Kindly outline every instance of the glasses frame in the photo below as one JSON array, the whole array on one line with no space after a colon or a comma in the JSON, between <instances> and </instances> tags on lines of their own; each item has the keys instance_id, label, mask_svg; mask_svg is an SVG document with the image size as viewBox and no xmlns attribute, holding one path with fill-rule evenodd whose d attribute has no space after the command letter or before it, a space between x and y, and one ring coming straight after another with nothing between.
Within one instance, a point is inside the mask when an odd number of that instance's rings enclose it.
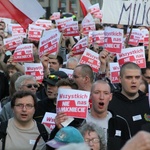
<instances>
[{"instance_id":1,"label":"glasses frame","mask_svg":"<svg viewBox=\"0 0 150 150\"><path fill-rule=\"evenodd\" d=\"M21 86L25 86L30 89L30 88L35 87L33 88L38 88L38 85L36 84L26 84L28 85L23 85Z\"/></svg>"},{"instance_id":2,"label":"glasses frame","mask_svg":"<svg viewBox=\"0 0 150 150\"><path fill-rule=\"evenodd\" d=\"M15 104L17 105L13 105L20 109L24 109L25 106L26 110L30 110L35 106L31 104Z\"/></svg>"}]
</instances>

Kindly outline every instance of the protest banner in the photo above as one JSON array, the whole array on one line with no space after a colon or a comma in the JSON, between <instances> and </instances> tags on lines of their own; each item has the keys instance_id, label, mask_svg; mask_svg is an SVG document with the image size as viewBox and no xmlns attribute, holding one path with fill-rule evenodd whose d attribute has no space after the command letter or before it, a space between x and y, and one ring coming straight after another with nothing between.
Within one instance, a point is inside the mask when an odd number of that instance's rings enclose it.
<instances>
[{"instance_id":1,"label":"protest banner","mask_svg":"<svg viewBox=\"0 0 150 150\"><path fill-rule=\"evenodd\" d=\"M54 113L46 112L42 121L42 124L46 125L50 130L51 132L55 127L55 121L54 120L56 116L56 113Z\"/></svg>"},{"instance_id":2,"label":"protest banner","mask_svg":"<svg viewBox=\"0 0 150 150\"><path fill-rule=\"evenodd\" d=\"M103 4L102 9L103 16L102 23L115 24L131 25L144 26L150 26L150 22L149 18L150 14L150 1L148 0L106 0L102 2L104 3Z\"/></svg>"},{"instance_id":3,"label":"protest banner","mask_svg":"<svg viewBox=\"0 0 150 150\"><path fill-rule=\"evenodd\" d=\"M55 12L50 16L50 20L55 20L60 19L60 12Z\"/></svg>"},{"instance_id":4,"label":"protest banner","mask_svg":"<svg viewBox=\"0 0 150 150\"><path fill-rule=\"evenodd\" d=\"M89 102L90 92L86 91L76 90L71 89L67 89L59 88L58 91L57 101L56 108L57 113L60 112L65 112L66 115L71 117L80 118L86 118L88 109Z\"/></svg>"},{"instance_id":5,"label":"protest banner","mask_svg":"<svg viewBox=\"0 0 150 150\"><path fill-rule=\"evenodd\" d=\"M22 44L18 46L15 50L13 54L13 61L16 62L33 62L34 61L33 52L33 44Z\"/></svg>"},{"instance_id":6,"label":"protest banner","mask_svg":"<svg viewBox=\"0 0 150 150\"><path fill-rule=\"evenodd\" d=\"M35 76L36 80L40 83L42 83L44 76L43 69L43 65L40 63L24 63L25 73L26 75L30 75Z\"/></svg>"},{"instance_id":7,"label":"protest banner","mask_svg":"<svg viewBox=\"0 0 150 150\"><path fill-rule=\"evenodd\" d=\"M36 25L44 28L47 30L51 29L52 25L52 24L51 20L39 19L33 23Z\"/></svg>"},{"instance_id":8,"label":"protest banner","mask_svg":"<svg viewBox=\"0 0 150 150\"><path fill-rule=\"evenodd\" d=\"M63 31L65 27L67 22L72 22L73 20L73 18L71 17L67 18L65 18L56 20L55 23L56 21L56 26L59 30L61 33Z\"/></svg>"},{"instance_id":9,"label":"protest banner","mask_svg":"<svg viewBox=\"0 0 150 150\"><path fill-rule=\"evenodd\" d=\"M138 64L140 68L144 68L146 67L145 52L144 46L140 46L138 47L134 47L122 49L122 52L119 54L117 54L117 59L120 66L122 66L124 63L129 62L133 62L137 64L137 66Z\"/></svg>"},{"instance_id":10,"label":"protest banner","mask_svg":"<svg viewBox=\"0 0 150 150\"><path fill-rule=\"evenodd\" d=\"M4 38L3 42L4 40L4 45L6 48L6 50L10 50L11 51L15 50L18 46L22 44L23 40L20 36L11 36L13 37L5 38Z\"/></svg>"},{"instance_id":11,"label":"protest banner","mask_svg":"<svg viewBox=\"0 0 150 150\"><path fill-rule=\"evenodd\" d=\"M87 65L91 66L92 70L97 73L100 67L99 54L87 48L86 48L84 52L81 57L80 62L79 60L79 64L89 64Z\"/></svg>"},{"instance_id":12,"label":"protest banner","mask_svg":"<svg viewBox=\"0 0 150 150\"><path fill-rule=\"evenodd\" d=\"M82 26L84 23L90 22L94 22L94 20L93 16L89 13L83 18L82 22Z\"/></svg>"},{"instance_id":13,"label":"protest banner","mask_svg":"<svg viewBox=\"0 0 150 150\"><path fill-rule=\"evenodd\" d=\"M87 37L83 37L85 38L80 39L73 47L72 49L73 55L76 55L83 54L83 53L88 46L88 44Z\"/></svg>"},{"instance_id":14,"label":"protest banner","mask_svg":"<svg viewBox=\"0 0 150 150\"><path fill-rule=\"evenodd\" d=\"M119 62L113 62L115 63L110 62L112 63L109 63L110 73L110 77L111 83L119 83L119 79L120 67L118 63Z\"/></svg>"},{"instance_id":15,"label":"protest banner","mask_svg":"<svg viewBox=\"0 0 150 150\"><path fill-rule=\"evenodd\" d=\"M138 45L140 41L141 35L142 37L142 31L141 33L140 29L132 28L132 30L131 34L129 38L128 45L137 46L138 46ZM128 33L129 35L129 30ZM127 34L127 36L128 36L128 35Z\"/></svg>"},{"instance_id":16,"label":"protest banner","mask_svg":"<svg viewBox=\"0 0 150 150\"><path fill-rule=\"evenodd\" d=\"M122 49L123 45L123 30L121 29L107 27L106 29L105 27L104 34L104 48L108 50L109 52L120 53Z\"/></svg>"},{"instance_id":17,"label":"protest banner","mask_svg":"<svg viewBox=\"0 0 150 150\"><path fill-rule=\"evenodd\" d=\"M65 72L68 76L70 78L72 78L73 74L73 70L71 69L63 68L59 68L59 71L61 71Z\"/></svg>"},{"instance_id":18,"label":"protest banner","mask_svg":"<svg viewBox=\"0 0 150 150\"><path fill-rule=\"evenodd\" d=\"M93 44L92 45L95 43L99 45L100 46L104 46L104 31L102 30L96 30L98 31L93 31L89 32L88 39L89 37L89 44Z\"/></svg>"},{"instance_id":19,"label":"protest banner","mask_svg":"<svg viewBox=\"0 0 150 150\"><path fill-rule=\"evenodd\" d=\"M71 22L66 22L66 25L63 30L63 36L79 36L78 22L79 21L69 21Z\"/></svg>"},{"instance_id":20,"label":"protest banner","mask_svg":"<svg viewBox=\"0 0 150 150\"><path fill-rule=\"evenodd\" d=\"M36 41L39 41L42 35L43 30L45 30L45 28L43 27L31 24L29 24L28 31L28 39Z\"/></svg>"},{"instance_id":21,"label":"protest banner","mask_svg":"<svg viewBox=\"0 0 150 150\"><path fill-rule=\"evenodd\" d=\"M40 39L39 44L39 55L40 59L45 53L46 55L46 53L54 57L56 57L58 50L59 40L60 36L59 38L60 35L58 31L58 29L54 29L50 30L44 31L43 35Z\"/></svg>"},{"instance_id":22,"label":"protest banner","mask_svg":"<svg viewBox=\"0 0 150 150\"><path fill-rule=\"evenodd\" d=\"M9 24L8 27L8 29L12 35L13 36L19 36L23 38L26 38L27 35L25 29L24 31L24 27L23 29L22 26L18 24Z\"/></svg>"},{"instance_id":23,"label":"protest banner","mask_svg":"<svg viewBox=\"0 0 150 150\"><path fill-rule=\"evenodd\" d=\"M82 23L82 34L87 35L88 35L89 32L92 31L96 30L95 26L95 22L84 22L86 23Z\"/></svg>"}]
</instances>

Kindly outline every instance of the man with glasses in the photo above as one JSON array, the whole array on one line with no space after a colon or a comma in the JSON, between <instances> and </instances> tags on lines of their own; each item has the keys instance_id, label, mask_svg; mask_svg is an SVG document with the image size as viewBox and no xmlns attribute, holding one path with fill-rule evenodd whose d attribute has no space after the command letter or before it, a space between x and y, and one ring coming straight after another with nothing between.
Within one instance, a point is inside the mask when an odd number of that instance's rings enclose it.
<instances>
[{"instance_id":1,"label":"man with glasses","mask_svg":"<svg viewBox=\"0 0 150 150\"><path fill-rule=\"evenodd\" d=\"M25 149L29 150L34 149L44 150L46 149L45 144L45 142L42 135L40 136L39 136L41 133L39 129L39 125L37 124L35 120L33 120L33 116L37 102L36 96L32 92L26 91L18 91L13 95L11 103L11 107L13 111L14 117L8 120L7 130L7 135L4 137L5 141L2 149L6 149L17 150ZM47 127L45 132L48 134L50 131ZM0 132L0 136L2 139L2 132ZM36 143L37 141L37 145Z\"/></svg>"},{"instance_id":2,"label":"man with glasses","mask_svg":"<svg viewBox=\"0 0 150 150\"><path fill-rule=\"evenodd\" d=\"M38 85L34 76L30 75L23 75L19 77L18 78L15 83L15 87L16 91L29 91L33 93L34 94L36 94L36 92L38 89ZM9 101L3 108L0 115L0 119L1 121L5 121L9 119L14 115L11 108L10 103Z\"/></svg>"}]
</instances>

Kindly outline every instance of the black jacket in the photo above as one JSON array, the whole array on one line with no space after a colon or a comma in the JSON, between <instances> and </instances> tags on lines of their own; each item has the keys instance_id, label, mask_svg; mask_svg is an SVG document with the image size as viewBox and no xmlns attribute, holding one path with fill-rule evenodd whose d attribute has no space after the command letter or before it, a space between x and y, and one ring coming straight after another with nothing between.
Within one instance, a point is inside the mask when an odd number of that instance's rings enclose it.
<instances>
[{"instance_id":1,"label":"black jacket","mask_svg":"<svg viewBox=\"0 0 150 150\"><path fill-rule=\"evenodd\" d=\"M127 97L122 94L118 92L114 93L111 102L109 104L109 109L113 111L118 115L119 115L127 120L126 121L130 124L129 125L131 132L131 136L135 135L139 130L141 130L142 125L146 123L150 120L148 116L149 116L150 112L149 101L148 103L148 98L145 94L140 91L139 90L139 95L136 99L132 100L129 100Z\"/></svg>"},{"instance_id":2,"label":"black jacket","mask_svg":"<svg viewBox=\"0 0 150 150\"><path fill-rule=\"evenodd\" d=\"M41 123L44 116L46 112L56 113L56 104L55 106L54 101L57 99L53 99L45 98L44 100L40 101L37 102L37 107L35 111L35 113L33 117L36 121Z\"/></svg>"}]
</instances>

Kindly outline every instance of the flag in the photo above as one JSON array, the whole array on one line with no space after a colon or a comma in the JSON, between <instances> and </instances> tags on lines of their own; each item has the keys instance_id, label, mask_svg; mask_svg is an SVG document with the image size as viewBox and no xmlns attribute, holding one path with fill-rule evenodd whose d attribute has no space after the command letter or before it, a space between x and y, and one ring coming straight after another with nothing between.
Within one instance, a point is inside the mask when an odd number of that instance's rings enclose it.
<instances>
[{"instance_id":1,"label":"flag","mask_svg":"<svg viewBox=\"0 0 150 150\"><path fill-rule=\"evenodd\" d=\"M89 0L79 0L81 9L82 9L83 15L86 16L88 12L88 8L92 5L91 4Z\"/></svg>"},{"instance_id":2,"label":"flag","mask_svg":"<svg viewBox=\"0 0 150 150\"><path fill-rule=\"evenodd\" d=\"M30 24L34 21L35 21L43 15L44 15L45 11L36 0L5 0L0 0L0 17L9 18L15 20L25 29L27 29L29 24Z\"/></svg>"}]
</instances>

